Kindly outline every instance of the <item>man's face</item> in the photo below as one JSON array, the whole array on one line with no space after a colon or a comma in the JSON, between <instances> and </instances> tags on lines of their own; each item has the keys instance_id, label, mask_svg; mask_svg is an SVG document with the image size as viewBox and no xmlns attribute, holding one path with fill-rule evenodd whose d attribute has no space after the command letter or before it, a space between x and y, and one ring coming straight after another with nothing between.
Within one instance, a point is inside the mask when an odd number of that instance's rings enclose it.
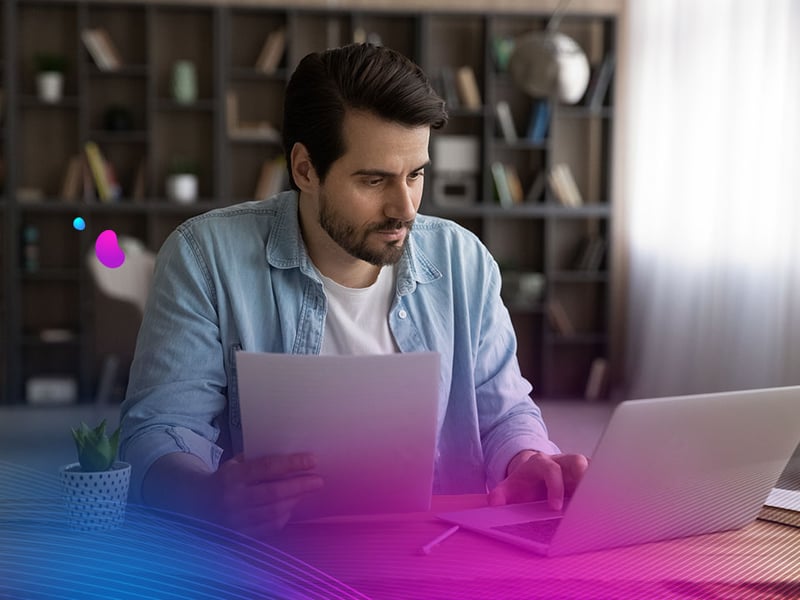
<instances>
[{"instance_id":1,"label":"man's face","mask_svg":"<svg viewBox=\"0 0 800 600\"><path fill-rule=\"evenodd\" d=\"M346 153L334 162L318 191L318 218L321 229L343 250L351 256L377 266L393 264L399 260L421 201L423 186L423 171L428 162L429 127L407 127L383 120L369 113L349 111L346 116L343 127Z\"/></svg>"}]
</instances>

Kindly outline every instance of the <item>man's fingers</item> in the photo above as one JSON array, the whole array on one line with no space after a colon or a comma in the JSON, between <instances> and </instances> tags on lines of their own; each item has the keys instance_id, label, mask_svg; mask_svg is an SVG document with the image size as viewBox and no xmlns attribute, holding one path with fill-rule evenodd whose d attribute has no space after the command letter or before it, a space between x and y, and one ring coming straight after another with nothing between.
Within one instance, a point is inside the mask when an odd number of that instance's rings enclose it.
<instances>
[{"instance_id":1,"label":"man's fingers","mask_svg":"<svg viewBox=\"0 0 800 600\"><path fill-rule=\"evenodd\" d=\"M566 494L572 494L587 470L589 465L589 460L586 456L579 454L573 455L558 455L553 457L556 462L560 465L563 473Z\"/></svg>"},{"instance_id":2,"label":"man's fingers","mask_svg":"<svg viewBox=\"0 0 800 600\"><path fill-rule=\"evenodd\" d=\"M270 531L280 529L288 522L293 508L302 497L323 487L323 479L315 475L304 475L281 480L265 482L249 486L241 486L225 491L224 508L230 526L240 531L254 535L253 531Z\"/></svg>"},{"instance_id":3,"label":"man's fingers","mask_svg":"<svg viewBox=\"0 0 800 600\"><path fill-rule=\"evenodd\" d=\"M561 466L551 456L540 454L531 458L531 462L536 463L536 470L546 487L548 503L551 509L559 511L563 508L564 488L563 472Z\"/></svg>"},{"instance_id":4,"label":"man's fingers","mask_svg":"<svg viewBox=\"0 0 800 600\"><path fill-rule=\"evenodd\" d=\"M248 505L257 506L267 505L294 498L316 491L323 487L323 479L316 475L301 475L282 480L250 486L244 492L247 497Z\"/></svg>"},{"instance_id":5,"label":"man's fingers","mask_svg":"<svg viewBox=\"0 0 800 600\"><path fill-rule=\"evenodd\" d=\"M239 485L226 488L224 495L224 505L227 510L236 510L254 508L270 505L297 498L320 489L323 485L322 477L309 474L290 477L285 479L266 481L249 485Z\"/></svg>"},{"instance_id":6,"label":"man's fingers","mask_svg":"<svg viewBox=\"0 0 800 600\"><path fill-rule=\"evenodd\" d=\"M491 491L488 497L488 504L491 506L499 506L507 504L506 497L504 491L504 483L502 482Z\"/></svg>"}]
</instances>

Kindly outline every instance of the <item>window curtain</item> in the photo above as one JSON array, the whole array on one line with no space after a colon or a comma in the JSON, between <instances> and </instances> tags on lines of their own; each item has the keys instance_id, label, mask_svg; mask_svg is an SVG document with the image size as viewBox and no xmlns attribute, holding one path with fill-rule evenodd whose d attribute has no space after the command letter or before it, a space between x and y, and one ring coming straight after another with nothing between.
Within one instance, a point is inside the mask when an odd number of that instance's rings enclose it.
<instances>
[{"instance_id":1,"label":"window curtain","mask_svg":"<svg viewBox=\"0 0 800 600\"><path fill-rule=\"evenodd\" d=\"M626 155L619 171L625 203L625 231L628 263L626 369L627 397L634 398L800 384L800 42L800 0L635 0L628 2L625 99L621 140Z\"/></svg>"}]
</instances>

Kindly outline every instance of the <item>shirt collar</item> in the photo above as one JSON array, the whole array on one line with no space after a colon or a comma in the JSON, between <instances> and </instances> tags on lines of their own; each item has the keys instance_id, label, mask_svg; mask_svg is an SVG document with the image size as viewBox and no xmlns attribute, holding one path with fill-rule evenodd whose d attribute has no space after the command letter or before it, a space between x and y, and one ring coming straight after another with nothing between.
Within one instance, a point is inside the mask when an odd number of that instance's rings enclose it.
<instances>
[{"instance_id":1,"label":"shirt collar","mask_svg":"<svg viewBox=\"0 0 800 600\"><path fill-rule=\"evenodd\" d=\"M279 269L300 268L302 272L316 280L319 280L303 241L299 223L298 210L299 193L295 191L287 191L279 194L269 201L273 206L276 216L274 229L265 246L265 256L268 264ZM443 276L442 274L415 241L415 230L412 228L403 254L398 264L397 275L397 293L402 296L413 292L418 284L429 283ZM417 219L425 219L423 215Z\"/></svg>"}]
</instances>

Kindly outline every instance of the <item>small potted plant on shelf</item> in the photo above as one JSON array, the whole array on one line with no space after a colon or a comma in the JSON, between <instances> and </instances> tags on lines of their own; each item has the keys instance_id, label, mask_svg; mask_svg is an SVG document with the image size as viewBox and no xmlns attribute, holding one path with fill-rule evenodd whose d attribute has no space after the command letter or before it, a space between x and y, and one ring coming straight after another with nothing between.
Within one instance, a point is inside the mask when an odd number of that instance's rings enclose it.
<instances>
[{"instance_id":1,"label":"small potted plant on shelf","mask_svg":"<svg viewBox=\"0 0 800 600\"><path fill-rule=\"evenodd\" d=\"M36 54L34 58L36 67L37 76L36 80L38 95L41 100L48 103L55 103L61 100L63 93L64 71L65 71L67 62L65 57L59 54L42 52Z\"/></svg>"},{"instance_id":2,"label":"small potted plant on shelf","mask_svg":"<svg viewBox=\"0 0 800 600\"><path fill-rule=\"evenodd\" d=\"M198 169L195 162L184 157L176 157L173 161L166 180L166 192L169 199L181 204L190 204L196 202L198 195Z\"/></svg>"},{"instance_id":3,"label":"small potted plant on shelf","mask_svg":"<svg viewBox=\"0 0 800 600\"><path fill-rule=\"evenodd\" d=\"M105 433L106 422L104 419L96 428L91 429L84 423L77 429L72 428L72 435L76 445L79 461L62 467L60 473L70 528L83 531L101 531L114 529L120 526L124 520L131 470L130 464L116 460L120 431L119 427L110 437Z\"/></svg>"}]
</instances>

